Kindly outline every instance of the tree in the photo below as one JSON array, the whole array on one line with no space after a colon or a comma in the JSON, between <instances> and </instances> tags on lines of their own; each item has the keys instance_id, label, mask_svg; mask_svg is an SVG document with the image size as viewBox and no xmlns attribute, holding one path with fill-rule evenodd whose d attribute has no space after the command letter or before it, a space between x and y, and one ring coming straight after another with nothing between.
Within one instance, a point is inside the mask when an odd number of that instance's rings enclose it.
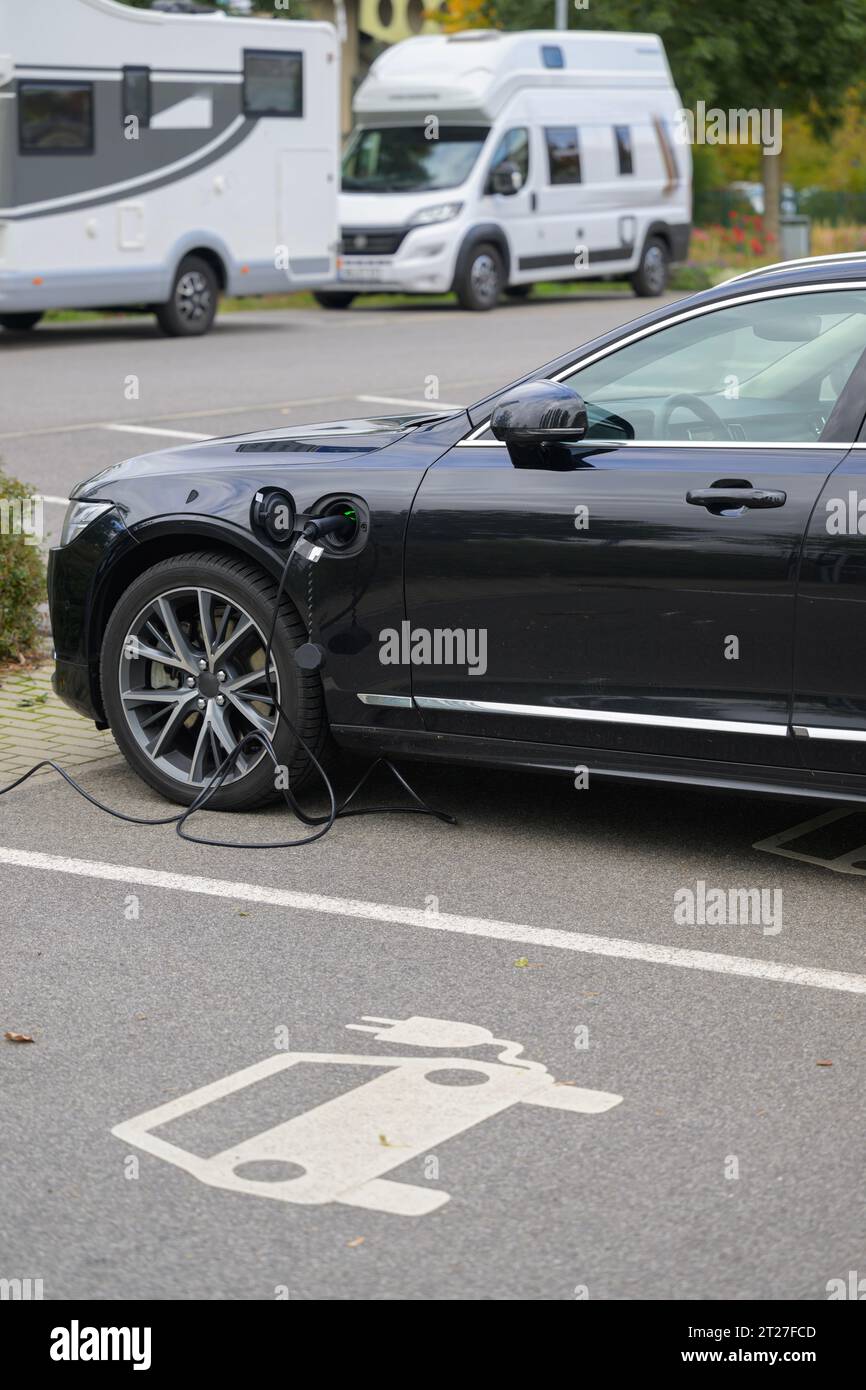
<instances>
[{"instance_id":1,"label":"tree","mask_svg":"<svg viewBox=\"0 0 866 1390\"><path fill-rule=\"evenodd\" d=\"M843 120L847 94L866 74L866 0L727 0L720 6L701 0L605 0L604 6L569 9L570 27L659 33L664 43L677 86L689 110L702 100L708 109L782 111L781 150L774 153L775 133L770 133L762 151L766 231L778 239L784 122L802 116L815 136L827 142ZM490 23L507 30L552 26L555 0L487 0Z\"/></svg>"}]
</instances>

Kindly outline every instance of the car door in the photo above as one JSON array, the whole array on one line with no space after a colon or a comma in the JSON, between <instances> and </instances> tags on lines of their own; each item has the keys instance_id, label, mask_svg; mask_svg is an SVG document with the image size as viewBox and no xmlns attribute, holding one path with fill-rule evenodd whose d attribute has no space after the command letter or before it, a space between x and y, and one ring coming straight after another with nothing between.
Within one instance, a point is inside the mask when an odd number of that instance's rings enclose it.
<instances>
[{"instance_id":1,"label":"car door","mask_svg":"<svg viewBox=\"0 0 866 1390\"><path fill-rule=\"evenodd\" d=\"M774 765L798 765L790 724L796 571L807 524L825 480L846 454L844 406L852 359L866 348L863 289L821 292L763 291L695 309L637 331L557 376L585 397L590 422L586 441L537 450L531 466L519 466L483 425L428 470L413 506L407 535L406 596L409 631L426 635L412 657L412 690L429 730L575 747Z\"/></svg>"},{"instance_id":2,"label":"car door","mask_svg":"<svg viewBox=\"0 0 866 1390\"><path fill-rule=\"evenodd\" d=\"M486 174L480 208L482 218L499 223L505 231L511 252L510 279L519 278L519 268L536 254L538 245L538 223L536 213L537 194L534 190L539 162L532 150L531 132L527 125L516 125L504 131L496 146ZM494 180L497 173L511 180L510 192L497 191Z\"/></svg>"},{"instance_id":3,"label":"car door","mask_svg":"<svg viewBox=\"0 0 866 1390\"><path fill-rule=\"evenodd\" d=\"M792 721L799 751L805 765L816 772L866 775L866 512L866 428L862 427L866 406L866 363L861 362L852 375L851 423L855 431L859 420L861 428L855 445L827 480L811 518L803 550L798 598L793 710Z\"/></svg>"}]
</instances>

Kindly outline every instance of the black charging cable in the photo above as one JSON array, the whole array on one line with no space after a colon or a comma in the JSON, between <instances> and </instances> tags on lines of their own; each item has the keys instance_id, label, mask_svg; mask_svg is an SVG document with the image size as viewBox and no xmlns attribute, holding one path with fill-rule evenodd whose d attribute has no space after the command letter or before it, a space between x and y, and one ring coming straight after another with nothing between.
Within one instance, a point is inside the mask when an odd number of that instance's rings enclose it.
<instances>
[{"instance_id":1,"label":"black charging cable","mask_svg":"<svg viewBox=\"0 0 866 1390\"><path fill-rule=\"evenodd\" d=\"M252 731L237 743L192 802L179 813L155 818L133 816L106 805L80 785L62 766L50 759L42 760L9 784L0 788L0 797L14 790L46 766L52 768L82 797L99 810L121 821L142 826L174 825L179 837L191 843L221 848L244 849L281 849L301 847L324 837L339 818L366 814L426 814L452 826L458 822L454 816L427 806L390 760L380 757L369 767L349 794L338 806L332 782L317 755L296 728L277 697L271 678L271 655L279 614L279 608L291 564L296 557L297 537L286 559L278 585L265 650L264 673L272 706L277 712L272 738L260 731ZM243 842L215 839L193 835L185 828L190 817L206 807L232 770L245 747L264 746L276 770L286 768L286 786L280 788L287 806L304 825L318 828L311 834L300 839L263 842ZM329 805L327 813L319 816L311 816L301 808L292 789L288 767L280 762L271 740L277 736L280 720L284 722L313 765L327 794ZM415 802L414 806L388 806L347 809L379 766L387 768ZM310 542L345 528L348 518L342 514L307 520L299 534Z\"/></svg>"}]
</instances>

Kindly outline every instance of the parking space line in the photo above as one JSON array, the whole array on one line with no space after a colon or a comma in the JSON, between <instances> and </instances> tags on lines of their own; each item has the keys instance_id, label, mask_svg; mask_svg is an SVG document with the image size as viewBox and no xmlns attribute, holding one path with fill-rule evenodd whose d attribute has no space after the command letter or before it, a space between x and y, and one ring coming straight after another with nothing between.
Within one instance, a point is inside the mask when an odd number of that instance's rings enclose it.
<instances>
[{"instance_id":1,"label":"parking space line","mask_svg":"<svg viewBox=\"0 0 866 1390\"><path fill-rule=\"evenodd\" d=\"M402 906L298 892L244 882L208 878L0 847L0 864L57 872L83 877L262 904L399 926L407 926L479 938L514 942L593 955L825 989L854 994L866 994L866 976L811 966L798 966L751 958L702 951L479 918L437 913Z\"/></svg>"},{"instance_id":2,"label":"parking space line","mask_svg":"<svg viewBox=\"0 0 866 1390\"><path fill-rule=\"evenodd\" d=\"M204 441L214 438L211 435L180 430L140 425L113 423L108 423L100 426L100 428L111 431L135 434L140 434L169 437L198 441Z\"/></svg>"}]
</instances>

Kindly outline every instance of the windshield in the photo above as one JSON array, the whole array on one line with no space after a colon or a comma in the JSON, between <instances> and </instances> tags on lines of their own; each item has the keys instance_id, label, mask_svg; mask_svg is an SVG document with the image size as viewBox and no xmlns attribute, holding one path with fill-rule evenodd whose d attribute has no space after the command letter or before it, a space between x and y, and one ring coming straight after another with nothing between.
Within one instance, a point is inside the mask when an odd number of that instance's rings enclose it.
<instances>
[{"instance_id":1,"label":"windshield","mask_svg":"<svg viewBox=\"0 0 866 1390\"><path fill-rule=\"evenodd\" d=\"M438 126L435 136L426 126L359 128L354 131L343 159L342 186L344 191L388 192L433 191L455 187L463 183L472 169L487 137L488 128L479 126Z\"/></svg>"}]
</instances>

